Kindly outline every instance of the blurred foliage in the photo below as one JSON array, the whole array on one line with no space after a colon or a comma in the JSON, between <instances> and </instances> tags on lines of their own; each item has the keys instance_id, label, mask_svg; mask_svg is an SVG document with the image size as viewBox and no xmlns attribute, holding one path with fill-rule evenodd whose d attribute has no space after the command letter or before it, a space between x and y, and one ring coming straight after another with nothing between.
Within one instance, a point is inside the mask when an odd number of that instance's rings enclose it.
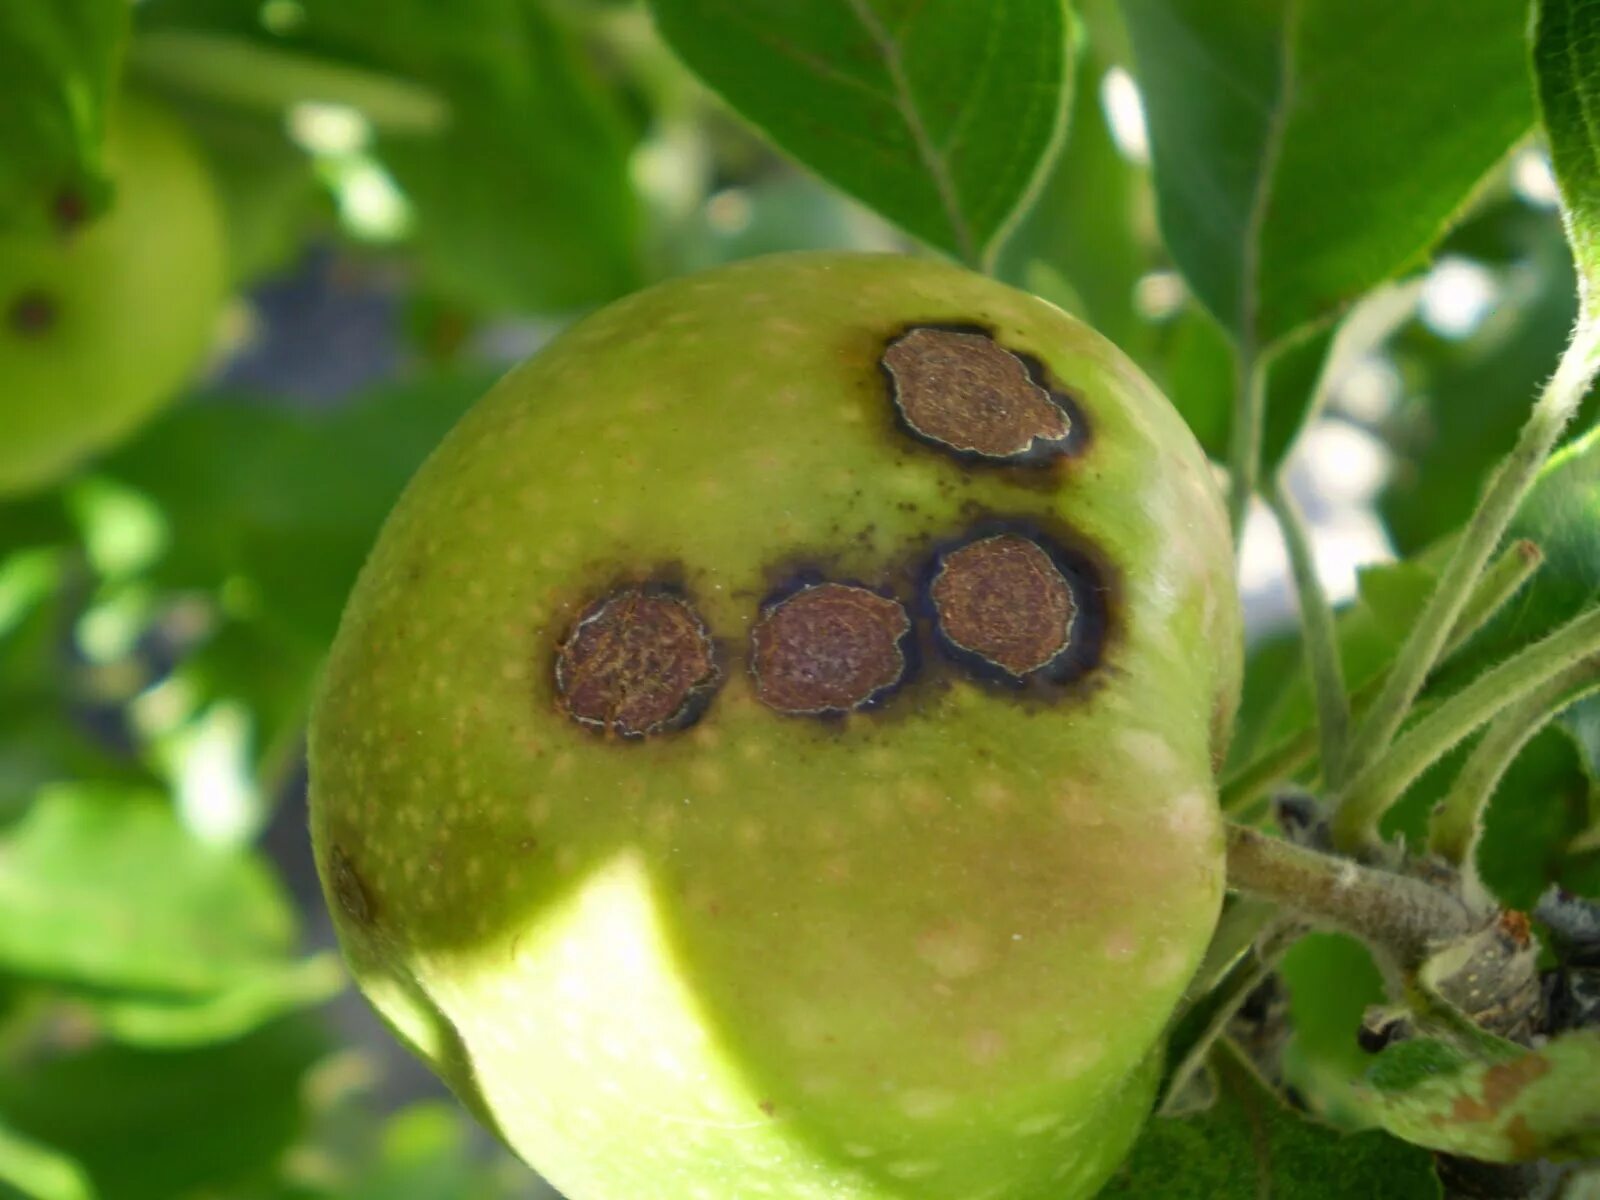
<instances>
[{"instance_id":1,"label":"blurred foliage","mask_svg":"<svg viewBox=\"0 0 1600 1200\"><path fill-rule=\"evenodd\" d=\"M74 0L59 5L9 4L0 9L0 77L7 78L6 103L0 106L0 214L0 227L44 228L89 218L102 212L111 199L111 188L103 167L104 116L113 91L129 18L129 7L120 0Z\"/></svg>"},{"instance_id":2,"label":"blurred foliage","mask_svg":"<svg viewBox=\"0 0 1600 1200\"><path fill-rule=\"evenodd\" d=\"M1425 599L1443 554L1556 360L1576 312L1573 268L1529 129L1521 5L1310 4L1300 24L1254 19L1290 6L1190 0L1032 0L1004 5L676 0L640 0L424 0L65 0L0 7L0 228L88 220L116 198L99 160L106 108L125 87L160 93L206 153L226 212L236 301L211 362L165 416L47 492L0 499L0 1195L62 1200L445 1200L547 1195L448 1104L417 1098L385 1040L354 1033L301 830L302 727L318 664L369 544L412 471L495 375L583 312L660 278L763 252L820 247L946 251L979 263L1093 322L1165 389L1214 458L1226 454L1243 350L1269 361L1266 461L1296 464L1307 427L1360 428L1382 449L1385 476L1376 510L1401 561L1367 568L1338 622L1346 680L1357 691L1378 678ZM1218 1100L1205 1114L1155 1123L1109 1195L1228 1196L1266 1144L1274 1180L1298 1195L1435 1195L1426 1155L1374 1132L1350 1139L1290 1111L1226 1051L1211 1071ZM1497 791L1477 868L1503 902L1528 908L1550 882L1600 897L1600 699L1532 739ZM1600 439L1591 395L1567 452L1548 466L1512 530L1539 543L1545 563L1517 599L1434 675L1431 703L1600 597ZM1355 1028L1382 984L1366 952L1348 939L1317 935L1293 947L1282 966L1292 1029L1283 1069L1309 1109L1335 1125L1371 1125ZM1258 630L1230 767L1235 770L1306 727L1313 711L1296 635ZM1429 307L1433 258L1478 271L1489 290L1472 319L1451 325ZM286 337L280 289L306 286L312 260L334 263L318 294L330 341ZM1415 783L1390 825L1416 840L1467 746ZM348 356L356 393L312 398L292 377L297 356ZM381 346L337 338L344 306L382 300ZM243 376L238 364L256 352L279 374ZM1556 163L1569 176L1590 170L1564 143ZM1444 1082L1415 1111L1451 1102ZM1563 1049L1580 1073L1593 1051Z\"/></svg>"}]
</instances>

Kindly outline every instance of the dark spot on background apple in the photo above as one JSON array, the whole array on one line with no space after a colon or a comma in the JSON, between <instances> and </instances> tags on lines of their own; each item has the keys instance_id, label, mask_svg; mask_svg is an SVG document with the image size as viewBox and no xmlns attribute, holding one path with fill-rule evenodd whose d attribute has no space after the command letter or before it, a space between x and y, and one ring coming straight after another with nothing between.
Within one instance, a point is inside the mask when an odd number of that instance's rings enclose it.
<instances>
[{"instance_id":1,"label":"dark spot on background apple","mask_svg":"<svg viewBox=\"0 0 1600 1200\"><path fill-rule=\"evenodd\" d=\"M557 650L554 671L557 697L564 711L576 722L599 733L636 738L682 729L693 723L704 711L720 678L714 644L702 618L687 598L665 584L626 585L591 602Z\"/></svg>"},{"instance_id":2,"label":"dark spot on background apple","mask_svg":"<svg viewBox=\"0 0 1600 1200\"><path fill-rule=\"evenodd\" d=\"M43 336L57 325L59 313L56 301L44 289L28 288L14 297L7 309L7 324L12 331L24 337L30 338Z\"/></svg>"},{"instance_id":3,"label":"dark spot on background apple","mask_svg":"<svg viewBox=\"0 0 1600 1200\"><path fill-rule=\"evenodd\" d=\"M58 232L64 235L70 235L83 225L89 216L89 206L87 200L79 188L69 186L61 189L51 202L50 211L51 218Z\"/></svg>"}]
</instances>

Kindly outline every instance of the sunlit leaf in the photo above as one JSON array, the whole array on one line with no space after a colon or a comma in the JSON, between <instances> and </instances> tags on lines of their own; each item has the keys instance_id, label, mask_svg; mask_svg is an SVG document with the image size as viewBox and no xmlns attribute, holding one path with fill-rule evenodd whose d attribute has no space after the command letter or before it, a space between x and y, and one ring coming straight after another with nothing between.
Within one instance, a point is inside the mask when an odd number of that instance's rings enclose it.
<instances>
[{"instance_id":1,"label":"sunlit leaf","mask_svg":"<svg viewBox=\"0 0 1600 1200\"><path fill-rule=\"evenodd\" d=\"M736 109L795 157L924 241L975 265L987 261L1033 188L1064 130L1071 77L1068 16L1064 0L931 0L818 0L798 6L785 0L651 0L658 27L682 59Z\"/></svg>"},{"instance_id":2,"label":"sunlit leaf","mask_svg":"<svg viewBox=\"0 0 1600 1200\"><path fill-rule=\"evenodd\" d=\"M1310 322L1321 320L1376 284L1414 265L1445 228L1478 183L1533 122L1532 103L1523 56L1524 9L1504 0L1429 0L1395 5L1385 0L1131 0L1123 6L1135 49L1148 120L1164 234L1177 263L1202 301L1236 337L1261 348Z\"/></svg>"},{"instance_id":3,"label":"sunlit leaf","mask_svg":"<svg viewBox=\"0 0 1600 1200\"><path fill-rule=\"evenodd\" d=\"M202 845L183 829L161 799L117 788L60 787L45 791L0 840L0 967L14 974L97 986L200 995L223 989L256 972L275 969L289 951L295 926L285 898L263 864L246 854Z\"/></svg>"},{"instance_id":4,"label":"sunlit leaf","mask_svg":"<svg viewBox=\"0 0 1600 1200\"><path fill-rule=\"evenodd\" d=\"M1582 277L1586 310L1600 319L1600 4L1593 0L1536 0L1533 59L1541 113L1549 140L1554 169L1560 184L1574 257Z\"/></svg>"}]
</instances>

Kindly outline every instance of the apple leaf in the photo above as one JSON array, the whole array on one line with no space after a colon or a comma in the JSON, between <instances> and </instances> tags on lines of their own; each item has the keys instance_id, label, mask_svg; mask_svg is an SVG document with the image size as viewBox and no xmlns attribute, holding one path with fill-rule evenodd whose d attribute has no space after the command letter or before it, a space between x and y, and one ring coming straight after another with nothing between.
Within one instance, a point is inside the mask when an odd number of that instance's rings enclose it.
<instances>
[{"instance_id":1,"label":"apple leaf","mask_svg":"<svg viewBox=\"0 0 1600 1200\"><path fill-rule=\"evenodd\" d=\"M1158 247L1144 217L1151 203L1148 172L1128 160L1116 146L1099 95L1108 64L1102 53L1086 54L1075 71L1073 115L1064 145L1034 202L1005 245L997 263L1000 277L1056 302L1086 320L1154 375L1160 356L1155 353L1157 326L1139 314L1134 303L1139 278L1157 265ZM1047 285L1052 271L1069 285L1078 302L1068 305Z\"/></svg>"},{"instance_id":2,"label":"apple leaf","mask_svg":"<svg viewBox=\"0 0 1600 1200\"><path fill-rule=\"evenodd\" d=\"M94 1200L95 1193L82 1169L71 1159L9 1129L0 1120L0 1185L7 1185L27 1200Z\"/></svg>"},{"instance_id":3,"label":"apple leaf","mask_svg":"<svg viewBox=\"0 0 1600 1200\"><path fill-rule=\"evenodd\" d=\"M687 65L784 150L924 241L973 265L987 263L1042 177L1065 128L1072 73L1071 27L1065 0L816 0L799 6L790 0L651 0L657 26Z\"/></svg>"},{"instance_id":4,"label":"apple leaf","mask_svg":"<svg viewBox=\"0 0 1600 1200\"><path fill-rule=\"evenodd\" d=\"M354 0L298 6L293 26L271 34L263 28L261 5L250 0L146 0L137 13L139 28L204 46L198 35L213 34L206 57L141 54L137 66L195 99L208 79L215 82L223 54L253 65L242 90L220 79L210 100L239 105L242 93L283 93L281 109L296 97L345 102L363 111L378 134L370 152L392 174L413 213L412 232L418 257L432 284L457 303L508 310L566 312L612 300L642 283L641 220L627 165L637 132L571 32L545 5L497 0L456 0L445 20L433 0ZM431 114L435 94L447 101L442 126Z\"/></svg>"},{"instance_id":5,"label":"apple leaf","mask_svg":"<svg viewBox=\"0 0 1600 1200\"><path fill-rule=\"evenodd\" d=\"M1372 1062L1357 1041L1365 1008L1385 1001L1383 979L1367 947L1356 938L1333 932L1313 932L1300 939L1281 959L1277 969L1288 991L1292 1037L1285 1051L1285 1078L1307 1097L1314 1113L1343 1123L1352 1116L1348 1090Z\"/></svg>"},{"instance_id":6,"label":"apple leaf","mask_svg":"<svg viewBox=\"0 0 1600 1200\"><path fill-rule=\"evenodd\" d=\"M1380 500L1380 512L1400 554L1411 554L1467 522L1478 500L1486 477L1513 443L1542 384L1560 357L1576 317L1577 303L1569 250L1550 214L1509 198L1481 209L1441 246L1441 253L1467 258L1491 270L1498 293L1492 310L1472 336L1460 341L1441 336L1418 321L1401 331L1388 349L1407 388L1397 410L1384 420L1382 432L1397 458L1396 468ZM1600 392L1592 392L1572 428L1583 429L1600 409Z\"/></svg>"},{"instance_id":7,"label":"apple leaf","mask_svg":"<svg viewBox=\"0 0 1600 1200\"><path fill-rule=\"evenodd\" d=\"M467 407L486 389L491 377L475 372L433 376L379 388L334 411L304 411L252 402L244 395L213 396L170 412L102 463L103 473L153 499L170 522L171 542L151 577L165 587L212 589L231 577L246 581L264 625L319 653L333 633L351 584L384 518L409 477Z\"/></svg>"},{"instance_id":8,"label":"apple leaf","mask_svg":"<svg viewBox=\"0 0 1600 1200\"><path fill-rule=\"evenodd\" d=\"M328 952L301 959L269 964L242 976L217 993L198 998L134 993L86 993L71 999L106 1036L124 1044L156 1049L195 1046L230 1040L255 1029L280 1016L327 1002L344 989L347 980L337 955Z\"/></svg>"},{"instance_id":9,"label":"apple leaf","mask_svg":"<svg viewBox=\"0 0 1600 1200\"><path fill-rule=\"evenodd\" d=\"M51 3L7 3L0 6L0 172L0 228L47 229L62 222L93 217L108 204L111 189L102 160L106 110L112 92L127 31L129 7L125 0L55 0Z\"/></svg>"},{"instance_id":10,"label":"apple leaf","mask_svg":"<svg viewBox=\"0 0 1600 1200\"><path fill-rule=\"evenodd\" d=\"M1600 1032L1580 1031L1559 1035L1537 1049L1486 1060L1469 1057L1437 1041L1416 1038L1382 1050L1361 1091L1366 1111L1393 1134L1417 1145L1490 1162L1525 1162L1541 1158L1570 1159L1600 1155Z\"/></svg>"},{"instance_id":11,"label":"apple leaf","mask_svg":"<svg viewBox=\"0 0 1600 1200\"><path fill-rule=\"evenodd\" d=\"M1562 193L1569 238L1582 283L1585 311L1600 320L1600 3L1595 0L1535 0L1533 63L1542 118L1549 138L1551 158Z\"/></svg>"},{"instance_id":12,"label":"apple leaf","mask_svg":"<svg viewBox=\"0 0 1600 1200\"><path fill-rule=\"evenodd\" d=\"M236 850L203 845L186 832L160 798L120 788L79 786L47 788L0 839L0 967L16 975L108 989L133 989L195 998L236 986L286 964L294 935L294 917L266 865Z\"/></svg>"},{"instance_id":13,"label":"apple leaf","mask_svg":"<svg viewBox=\"0 0 1600 1200\"><path fill-rule=\"evenodd\" d=\"M102 1043L84 1048L42 1046L0 1074L0 1120L17 1134L78 1164L101 1200L172 1200L176 1197L281 1195L257 1190L272 1177L301 1130L314 1090L305 1087L308 1072L328 1051L326 1035L308 1020L286 1018L239 1039L198 1049L155 1052Z\"/></svg>"},{"instance_id":14,"label":"apple leaf","mask_svg":"<svg viewBox=\"0 0 1600 1200\"><path fill-rule=\"evenodd\" d=\"M1201 300L1236 337L1258 349L1327 316L1377 284L1413 266L1441 234L1481 180L1532 123L1533 111L1523 58L1523 8L1505 0L1433 0L1397 4L1386 0L1130 0L1124 5L1146 107L1163 232L1178 265Z\"/></svg>"},{"instance_id":15,"label":"apple leaf","mask_svg":"<svg viewBox=\"0 0 1600 1200\"><path fill-rule=\"evenodd\" d=\"M1380 1200L1419 1200L1440 1195L1429 1154L1379 1132L1345 1135L1287 1109L1227 1042L1219 1043L1211 1058L1217 1084L1217 1101L1206 1111L1182 1118L1155 1118L1147 1125L1128 1161L1100 1195L1102 1200L1159 1196L1166 1200L1256 1200L1264 1196L1294 1196L1298 1200L1328 1200L1357 1196Z\"/></svg>"}]
</instances>

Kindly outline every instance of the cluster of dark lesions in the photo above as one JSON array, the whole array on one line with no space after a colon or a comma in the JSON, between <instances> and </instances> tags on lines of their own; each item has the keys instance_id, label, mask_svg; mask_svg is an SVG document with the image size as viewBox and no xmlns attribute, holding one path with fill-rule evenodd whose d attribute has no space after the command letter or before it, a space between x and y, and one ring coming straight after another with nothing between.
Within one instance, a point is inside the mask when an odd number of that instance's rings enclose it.
<instances>
[{"instance_id":1,"label":"cluster of dark lesions","mask_svg":"<svg viewBox=\"0 0 1600 1200\"><path fill-rule=\"evenodd\" d=\"M752 632L750 666L758 697L771 709L790 715L840 715L878 704L906 679L914 654L913 622L899 601L860 585L825 582L803 587L766 604Z\"/></svg>"},{"instance_id":2,"label":"cluster of dark lesions","mask_svg":"<svg viewBox=\"0 0 1600 1200\"><path fill-rule=\"evenodd\" d=\"M1077 451L1088 430L1081 412L1070 396L1049 386L1044 368L1034 357L1003 347L989 332L977 326L915 325L890 340L879 360L898 423L917 440L967 461L1006 465L1034 466Z\"/></svg>"},{"instance_id":3,"label":"cluster of dark lesions","mask_svg":"<svg viewBox=\"0 0 1600 1200\"><path fill-rule=\"evenodd\" d=\"M629 738L638 738L691 725L703 712L720 678L716 648L705 623L686 598L658 585L628 585L606 594L587 608L557 651L555 666L556 691L561 705L572 719L599 732Z\"/></svg>"},{"instance_id":4,"label":"cluster of dark lesions","mask_svg":"<svg viewBox=\"0 0 1600 1200\"><path fill-rule=\"evenodd\" d=\"M751 631L747 667L757 697L767 708L785 715L830 718L878 708L911 680L919 668L919 628L930 627L943 654L974 677L1016 685L1071 682L1098 664L1106 625L1105 590L1092 563L1037 532L1010 525L980 529L931 555L923 571L921 623L893 594L857 583L807 578L764 601ZM684 729L702 716L722 679L717 650L705 622L685 595L658 583L616 587L589 605L556 651L556 701L571 719L601 734L633 739Z\"/></svg>"},{"instance_id":5,"label":"cluster of dark lesions","mask_svg":"<svg viewBox=\"0 0 1600 1200\"><path fill-rule=\"evenodd\" d=\"M1098 665L1105 631L1104 595L1091 564L1041 536L1017 530L1003 530L974 536L936 554L928 570L925 597L939 644L946 655L979 677L1014 685L1037 681L1065 684Z\"/></svg>"}]
</instances>

